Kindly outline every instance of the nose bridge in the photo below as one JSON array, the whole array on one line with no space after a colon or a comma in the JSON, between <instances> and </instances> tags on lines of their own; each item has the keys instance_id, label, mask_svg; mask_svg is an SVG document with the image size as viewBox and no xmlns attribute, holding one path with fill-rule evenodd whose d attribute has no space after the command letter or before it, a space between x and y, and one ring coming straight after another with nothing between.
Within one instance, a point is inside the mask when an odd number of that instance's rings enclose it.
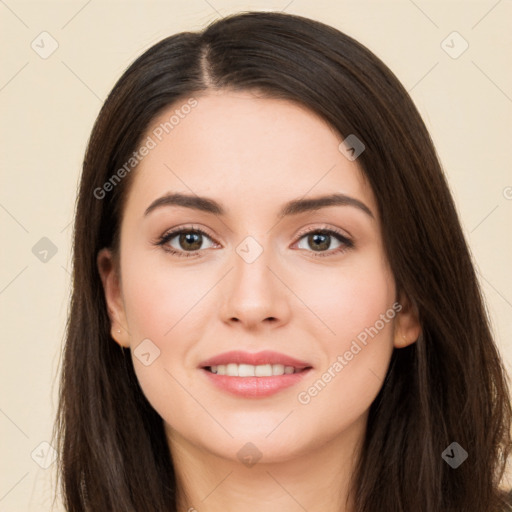
<instances>
[{"instance_id":1,"label":"nose bridge","mask_svg":"<svg viewBox=\"0 0 512 512\"><path fill-rule=\"evenodd\" d=\"M285 299L283 286L273 273L276 260L272 252L270 237L265 237L261 242L254 236L248 235L236 246L233 256L233 264L234 268L231 274L229 290L225 300L225 314L227 318L235 318L246 323L257 322L270 317L276 319L282 318L286 312L283 307Z\"/></svg>"},{"instance_id":2,"label":"nose bridge","mask_svg":"<svg viewBox=\"0 0 512 512\"><path fill-rule=\"evenodd\" d=\"M261 236L258 241L253 235L248 235L235 247L234 262L235 269L234 270L235 288L242 288L246 294L252 288L255 294L264 291L268 292L273 288L270 282L273 276L269 269L272 265L272 252L268 236L263 240Z\"/></svg>"}]
</instances>

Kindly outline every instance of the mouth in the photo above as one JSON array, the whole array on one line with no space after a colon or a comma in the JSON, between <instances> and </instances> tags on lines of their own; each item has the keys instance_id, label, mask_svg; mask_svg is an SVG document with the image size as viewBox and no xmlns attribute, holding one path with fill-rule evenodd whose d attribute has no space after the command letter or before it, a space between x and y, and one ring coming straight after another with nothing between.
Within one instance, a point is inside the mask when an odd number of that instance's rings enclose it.
<instances>
[{"instance_id":1,"label":"mouth","mask_svg":"<svg viewBox=\"0 0 512 512\"><path fill-rule=\"evenodd\" d=\"M245 378L250 377L271 377L294 374L303 372L311 368L310 366L302 367L297 367L280 364L269 364L255 365L247 364L227 363L229 364L213 365L204 367L205 370L217 375L225 375L231 377L241 377Z\"/></svg>"},{"instance_id":2,"label":"mouth","mask_svg":"<svg viewBox=\"0 0 512 512\"><path fill-rule=\"evenodd\" d=\"M272 395L291 386L297 385L313 368L311 364L286 355L270 351L255 353L232 351L217 356L202 362L199 367L207 378L208 382L218 389L243 398L260 398Z\"/></svg>"}]
</instances>

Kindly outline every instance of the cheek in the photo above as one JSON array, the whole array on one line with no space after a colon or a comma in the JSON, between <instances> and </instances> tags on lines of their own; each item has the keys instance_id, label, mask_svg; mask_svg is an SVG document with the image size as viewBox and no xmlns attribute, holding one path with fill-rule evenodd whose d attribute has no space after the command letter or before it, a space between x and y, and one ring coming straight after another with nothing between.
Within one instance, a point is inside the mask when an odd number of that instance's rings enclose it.
<instances>
[{"instance_id":1,"label":"cheek","mask_svg":"<svg viewBox=\"0 0 512 512\"><path fill-rule=\"evenodd\" d=\"M305 298L304 302L318 317L321 323L315 322L322 328L316 332L328 352L332 353L344 349L350 341L362 332L375 324L386 311L392 308L395 298L394 279L385 261L380 258L378 252L373 252L361 257L355 258L347 266L314 275L308 274L293 283L298 296ZM384 335L388 335L393 322L389 322L384 327L378 324Z\"/></svg>"},{"instance_id":2,"label":"cheek","mask_svg":"<svg viewBox=\"0 0 512 512\"><path fill-rule=\"evenodd\" d=\"M134 251L122 261L123 294L133 362L135 371L142 389L153 407L163 416L168 415L169 403L182 402L180 409L186 408L192 402L182 386L188 388L195 369L193 365L194 359L191 353L197 339L201 337L201 320L209 319L215 310L205 295L216 281L215 276L204 274L201 278L193 267L175 266L165 257L156 258L148 252L138 254ZM150 356L138 357L148 352ZM198 413L191 408L190 414Z\"/></svg>"},{"instance_id":3,"label":"cheek","mask_svg":"<svg viewBox=\"0 0 512 512\"><path fill-rule=\"evenodd\" d=\"M186 391L190 385L188 372L184 368L190 348L190 341L194 331L194 321L203 304L199 301L206 291L200 286L192 287L191 283L197 282L198 278L182 268L174 271L162 268L147 258L148 264L144 264L143 257L132 259L127 258L123 271L123 290L134 369L142 391L153 408L170 424L180 423L182 417L194 417L197 413L197 405Z\"/></svg>"},{"instance_id":4,"label":"cheek","mask_svg":"<svg viewBox=\"0 0 512 512\"><path fill-rule=\"evenodd\" d=\"M379 257L374 257L347 271L332 273L329 279L329 286L323 288L324 293L320 293L318 286L314 288L315 292L308 296L308 305L312 304L312 310L320 312L321 319L329 329L325 329L325 334L317 338L325 357L320 368L302 387L297 397L308 413L331 417L333 421L339 421L341 416L362 414L370 405L380 390L387 370L393 349L393 336L394 320L400 308L395 301L395 290L393 277L385 263L381 263Z\"/></svg>"},{"instance_id":5,"label":"cheek","mask_svg":"<svg viewBox=\"0 0 512 512\"><path fill-rule=\"evenodd\" d=\"M132 346L140 342L139 338L150 338L159 346L172 337L175 331L180 329L182 321L187 322L186 314L197 303L205 292L204 287L199 284L197 276L194 276L192 268L188 269L179 268L172 270L168 262L160 263L160 258L156 263L154 258L145 256L147 264L145 264L143 255L139 258L127 258L123 270L123 290L128 328L132 336Z\"/></svg>"}]
</instances>

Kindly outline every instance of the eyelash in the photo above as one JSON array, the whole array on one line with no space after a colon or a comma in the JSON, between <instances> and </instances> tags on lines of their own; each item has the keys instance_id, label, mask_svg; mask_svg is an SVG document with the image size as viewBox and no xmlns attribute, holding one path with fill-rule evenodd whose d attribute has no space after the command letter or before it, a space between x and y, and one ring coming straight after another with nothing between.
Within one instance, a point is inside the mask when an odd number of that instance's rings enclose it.
<instances>
[{"instance_id":1,"label":"eyelash","mask_svg":"<svg viewBox=\"0 0 512 512\"><path fill-rule=\"evenodd\" d=\"M196 257L201 250L193 251L181 251L171 248L166 244L177 235L185 233L198 233L204 235L213 240L211 236L202 229L193 227L180 228L166 233L157 239L154 245L162 247L166 252L179 257ZM333 229L321 228L314 228L298 234L298 241L312 233L318 233L333 236L340 241L343 245L336 249L328 251L324 251L314 254L314 257L321 257L332 256L343 253L348 250L354 247L354 242L341 233ZM307 251L311 253L315 251Z\"/></svg>"}]
</instances>

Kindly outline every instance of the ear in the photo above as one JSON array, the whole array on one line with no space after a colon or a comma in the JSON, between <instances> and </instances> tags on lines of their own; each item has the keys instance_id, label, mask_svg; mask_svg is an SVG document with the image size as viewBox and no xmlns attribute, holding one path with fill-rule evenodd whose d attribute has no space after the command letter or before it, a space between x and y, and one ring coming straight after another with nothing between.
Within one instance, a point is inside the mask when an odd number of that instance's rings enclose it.
<instances>
[{"instance_id":1,"label":"ear","mask_svg":"<svg viewBox=\"0 0 512 512\"><path fill-rule=\"evenodd\" d=\"M395 348L403 348L416 342L421 333L421 326L419 318L419 313L416 304L413 304L404 293L402 293L398 302L401 306L401 308L397 315L395 323L394 340L394 344Z\"/></svg>"},{"instance_id":2,"label":"ear","mask_svg":"<svg viewBox=\"0 0 512 512\"><path fill-rule=\"evenodd\" d=\"M116 261L110 249L104 248L98 252L97 259L97 266L103 285L109 316L111 323L111 336L121 347L129 348L129 334L127 329L127 325L123 298L122 294L120 276L120 269L117 268Z\"/></svg>"}]
</instances>

